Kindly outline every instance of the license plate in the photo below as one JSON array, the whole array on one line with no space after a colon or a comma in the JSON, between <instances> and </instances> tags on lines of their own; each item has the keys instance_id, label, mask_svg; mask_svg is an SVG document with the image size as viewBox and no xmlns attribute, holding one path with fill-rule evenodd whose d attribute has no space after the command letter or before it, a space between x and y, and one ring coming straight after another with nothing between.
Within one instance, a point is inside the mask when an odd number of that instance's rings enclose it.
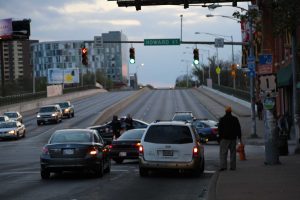
<instances>
[{"instance_id":1,"label":"license plate","mask_svg":"<svg viewBox=\"0 0 300 200\"><path fill-rule=\"evenodd\" d=\"M163 150L163 156L173 156L173 151L171 150Z\"/></svg>"},{"instance_id":2,"label":"license plate","mask_svg":"<svg viewBox=\"0 0 300 200\"><path fill-rule=\"evenodd\" d=\"M122 157L128 156L127 155L127 153L125 152L119 152L119 156Z\"/></svg>"},{"instance_id":3,"label":"license plate","mask_svg":"<svg viewBox=\"0 0 300 200\"><path fill-rule=\"evenodd\" d=\"M64 155L73 155L74 153L74 149L64 149L63 152Z\"/></svg>"}]
</instances>

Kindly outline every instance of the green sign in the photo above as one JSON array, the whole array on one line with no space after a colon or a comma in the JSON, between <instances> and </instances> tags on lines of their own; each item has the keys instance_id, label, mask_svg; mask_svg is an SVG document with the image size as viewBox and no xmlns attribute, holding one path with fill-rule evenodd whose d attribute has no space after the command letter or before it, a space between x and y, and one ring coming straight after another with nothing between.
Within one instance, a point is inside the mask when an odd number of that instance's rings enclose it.
<instances>
[{"instance_id":1,"label":"green sign","mask_svg":"<svg viewBox=\"0 0 300 200\"><path fill-rule=\"evenodd\" d=\"M180 45L181 41L180 43L180 39L144 39L144 46L155 46L170 45Z\"/></svg>"}]
</instances>

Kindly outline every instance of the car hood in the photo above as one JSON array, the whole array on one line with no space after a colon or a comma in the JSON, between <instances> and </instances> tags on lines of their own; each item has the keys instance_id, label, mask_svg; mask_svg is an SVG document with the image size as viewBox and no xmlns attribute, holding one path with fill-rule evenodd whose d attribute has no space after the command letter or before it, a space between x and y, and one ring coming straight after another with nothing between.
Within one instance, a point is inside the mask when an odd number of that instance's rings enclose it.
<instances>
[{"instance_id":1,"label":"car hood","mask_svg":"<svg viewBox=\"0 0 300 200\"><path fill-rule=\"evenodd\" d=\"M17 130L17 128L0 128L0 132L7 132L13 130Z\"/></svg>"}]
</instances>

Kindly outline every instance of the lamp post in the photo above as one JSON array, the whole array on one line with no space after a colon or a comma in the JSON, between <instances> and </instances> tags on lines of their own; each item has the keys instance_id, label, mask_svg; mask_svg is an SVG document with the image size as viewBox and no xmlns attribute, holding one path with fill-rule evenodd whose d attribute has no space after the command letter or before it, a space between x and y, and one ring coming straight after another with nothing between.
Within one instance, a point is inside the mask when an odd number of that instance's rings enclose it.
<instances>
[{"instance_id":1,"label":"lamp post","mask_svg":"<svg viewBox=\"0 0 300 200\"><path fill-rule=\"evenodd\" d=\"M181 21L181 28L180 41L182 41L182 25L183 19L183 15L182 14L180 15Z\"/></svg>"}]
</instances>

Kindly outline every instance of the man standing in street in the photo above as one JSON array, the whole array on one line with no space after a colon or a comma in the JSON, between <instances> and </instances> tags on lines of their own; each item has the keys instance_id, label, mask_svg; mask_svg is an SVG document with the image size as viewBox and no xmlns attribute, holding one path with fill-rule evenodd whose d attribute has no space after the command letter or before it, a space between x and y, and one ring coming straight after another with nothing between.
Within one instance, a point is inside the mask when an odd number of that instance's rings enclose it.
<instances>
[{"instance_id":1,"label":"man standing in street","mask_svg":"<svg viewBox=\"0 0 300 200\"><path fill-rule=\"evenodd\" d=\"M231 114L232 110L230 106L225 107L225 115L220 119L218 127L220 139L220 171L226 170L227 168L227 161L228 149L230 152L230 170L235 170L236 168L236 143L237 137L242 143L241 138L241 129L240 124L238 118L234 116Z\"/></svg>"}]
</instances>

